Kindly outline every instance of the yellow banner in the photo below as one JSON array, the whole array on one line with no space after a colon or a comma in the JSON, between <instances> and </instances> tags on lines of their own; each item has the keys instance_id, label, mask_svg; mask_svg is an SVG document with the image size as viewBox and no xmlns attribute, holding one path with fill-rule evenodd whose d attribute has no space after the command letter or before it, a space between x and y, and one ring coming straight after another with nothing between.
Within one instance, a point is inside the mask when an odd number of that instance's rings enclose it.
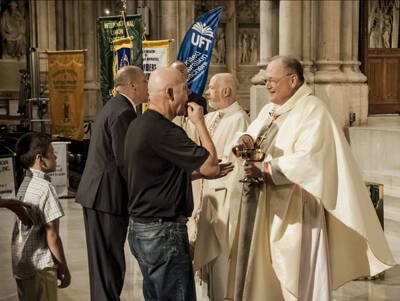
<instances>
[{"instance_id":1,"label":"yellow banner","mask_svg":"<svg viewBox=\"0 0 400 301\"><path fill-rule=\"evenodd\" d=\"M78 140L82 140L84 136L83 108L84 100L84 51L78 50L74 51L48 51L48 70L51 118L52 124L52 135L65 137Z\"/></svg>"},{"instance_id":2,"label":"yellow banner","mask_svg":"<svg viewBox=\"0 0 400 301\"><path fill-rule=\"evenodd\" d=\"M160 67L165 67L170 65L169 59L170 53L169 40L160 40L150 41L146 40L142 42L143 69L143 70L147 78L149 78L151 72L156 69ZM148 107L148 102L142 103L142 112L146 111Z\"/></svg>"}]
</instances>

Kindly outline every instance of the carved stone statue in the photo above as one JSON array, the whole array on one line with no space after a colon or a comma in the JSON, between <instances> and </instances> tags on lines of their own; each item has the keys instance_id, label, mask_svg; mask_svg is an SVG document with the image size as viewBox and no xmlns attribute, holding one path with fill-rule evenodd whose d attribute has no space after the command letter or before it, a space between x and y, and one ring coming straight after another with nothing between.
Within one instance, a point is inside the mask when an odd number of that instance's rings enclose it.
<instances>
[{"instance_id":1,"label":"carved stone statue","mask_svg":"<svg viewBox=\"0 0 400 301\"><path fill-rule=\"evenodd\" d=\"M239 50L239 63L242 63L243 48L242 44L243 34L239 34L238 46Z\"/></svg>"},{"instance_id":2,"label":"carved stone statue","mask_svg":"<svg viewBox=\"0 0 400 301\"><path fill-rule=\"evenodd\" d=\"M369 48L382 48L382 37L381 14L380 9L377 5L373 10L370 16L369 17L369 26L368 30L369 38Z\"/></svg>"},{"instance_id":3,"label":"carved stone statue","mask_svg":"<svg viewBox=\"0 0 400 301\"><path fill-rule=\"evenodd\" d=\"M393 10L393 14L392 33L392 48L399 48L399 37L400 37L399 33L400 21L399 23L400 15L400 0L396 0L394 1Z\"/></svg>"},{"instance_id":4,"label":"carved stone statue","mask_svg":"<svg viewBox=\"0 0 400 301\"><path fill-rule=\"evenodd\" d=\"M242 64L248 64L250 60L250 47L249 38L247 33L243 33L241 40L241 49L242 47L240 62Z\"/></svg>"},{"instance_id":5,"label":"carved stone statue","mask_svg":"<svg viewBox=\"0 0 400 301\"><path fill-rule=\"evenodd\" d=\"M251 35L250 50L251 51L250 58L250 63L253 64L257 64L258 56L257 38L257 37L255 33Z\"/></svg>"},{"instance_id":6,"label":"carved stone statue","mask_svg":"<svg viewBox=\"0 0 400 301\"><path fill-rule=\"evenodd\" d=\"M8 9L4 11L3 15L1 16L0 25L2 41L3 49L3 58L18 58L18 59L24 55L26 50L26 39L25 35L26 27L26 22L22 14L18 9L18 5L16 1L10 1Z\"/></svg>"},{"instance_id":7,"label":"carved stone statue","mask_svg":"<svg viewBox=\"0 0 400 301\"><path fill-rule=\"evenodd\" d=\"M217 63L220 64L225 64L226 47L225 42L225 36L223 32L221 32L217 41L217 46L218 52Z\"/></svg>"},{"instance_id":8,"label":"carved stone statue","mask_svg":"<svg viewBox=\"0 0 400 301\"><path fill-rule=\"evenodd\" d=\"M391 48L391 42L392 26L392 22L391 18L390 11L388 8L386 12L383 16L383 44L384 48Z\"/></svg>"}]
</instances>

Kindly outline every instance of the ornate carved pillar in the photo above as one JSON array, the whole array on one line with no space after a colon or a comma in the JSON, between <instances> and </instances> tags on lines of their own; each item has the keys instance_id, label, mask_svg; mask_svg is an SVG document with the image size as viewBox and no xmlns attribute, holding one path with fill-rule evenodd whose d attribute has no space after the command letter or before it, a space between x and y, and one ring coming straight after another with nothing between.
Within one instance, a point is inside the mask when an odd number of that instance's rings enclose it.
<instances>
[{"instance_id":1,"label":"ornate carved pillar","mask_svg":"<svg viewBox=\"0 0 400 301\"><path fill-rule=\"evenodd\" d=\"M341 4L348 1L322 1L318 2L319 7L318 12L319 13L318 20L319 31L317 51L317 59L316 63L318 70L315 75L315 82L325 82L329 83L336 82L342 82L346 79L344 73L340 71L340 67L341 63L340 58L340 30Z\"/></svg>"},{"instance_id":2,"label":"ornate carved pillar","mask_svg":"<svg viewBox=\"0 0 400 301\"><path fill-rule=\"evenodd\" d=\"M279 55L289 55L294 57L300 60L302 59L302 21L302 1L280 1L279 16Z\"/></svg>"}]
</instances>

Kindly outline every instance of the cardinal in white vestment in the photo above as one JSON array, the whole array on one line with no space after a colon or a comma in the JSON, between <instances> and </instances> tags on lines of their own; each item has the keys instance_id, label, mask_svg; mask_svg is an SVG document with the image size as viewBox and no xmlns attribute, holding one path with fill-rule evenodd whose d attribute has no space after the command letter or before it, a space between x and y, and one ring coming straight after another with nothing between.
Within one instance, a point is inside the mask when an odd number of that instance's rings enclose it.
<instances>
[{"instance_id":1,"label":"cardinal in white vestment","mask_svg":"<svg viewBox=\"0 0 400 301\"><path fill-rule=\"evenodd\" d=\"M225 177L214 180L201 180L193 182L193 193L195 206L192 217L188 223L190 240L194 245L194 267L202 280L202 287L197 289L199 301L204 300L220 301L224 300L225 289L228 269L229 237L229 218L231 207L239 207L240 196L242 185L238 185L238 172L241 171L241 166L237 166L237 160L233 155L231 150L236 138L236 133L245 131L249 123L249 117L236 100L237 82L231 73L221 73L213 76L205 93L209 106L216 110L205 115L205 123L216 148L218 158L224 162L232 162L235 166L233 171Z\"/></svg>"},{"instance_id":2,"label":"cardinal in white vestment","mask_svg":"<svg viewBox=\"0 0 400 301\"><path fill-rule=\"evenodd\" d=\"M311 94L311 90L304 82L302 66L296 59L285 57L275 57L269 64L266 71L266 86L272 102L266 105L239 140L236 150L260 148L266 156L261 162L247 161L244 168L245 174L251 178L264 180L244 184L234 241L230 254L228 289L229 298L236 301L290 300L313 301L331 301L331 291L345 283L361 276L374 275L396 265L357 165L346 140L323 102Z\"/></svg>"}]
</instances>

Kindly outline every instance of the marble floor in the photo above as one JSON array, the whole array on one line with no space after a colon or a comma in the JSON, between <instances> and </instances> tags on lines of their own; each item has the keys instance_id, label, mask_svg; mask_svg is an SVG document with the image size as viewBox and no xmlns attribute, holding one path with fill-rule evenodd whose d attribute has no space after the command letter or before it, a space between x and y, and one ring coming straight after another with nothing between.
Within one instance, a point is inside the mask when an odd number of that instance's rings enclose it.
<instances>
[{"instance_id":1,"label":"marble floor","mask_svg":"<svg viewBox=\"0 0 400 301\"><path fill-rule=\"evenodd\" d=\"M59 301L72 301L89 300L89 289L86 248L82 213L80 205L75 204L73 199L63 199L62 204L66 214L61 223L61 235L72 276L72 283L69 288L59 290ZM385 280L365 281L354 281L345 285L334 292L334 301L391 301L400 300L400 265L386 272ZM12 276L11 267L10 241L14 218L13 214L4 209L0 209L0 259L0 301L17 301L15 281ZM400 198L385 196L385 231L389 244L397 262L400 262ZM137 264L130 252L127 245L125 249L127 261L127 274L121 300L126 301L136 301L143 300L141 290L135 289L141 286L141 278Z\"/></svg>"}]
</instances>

